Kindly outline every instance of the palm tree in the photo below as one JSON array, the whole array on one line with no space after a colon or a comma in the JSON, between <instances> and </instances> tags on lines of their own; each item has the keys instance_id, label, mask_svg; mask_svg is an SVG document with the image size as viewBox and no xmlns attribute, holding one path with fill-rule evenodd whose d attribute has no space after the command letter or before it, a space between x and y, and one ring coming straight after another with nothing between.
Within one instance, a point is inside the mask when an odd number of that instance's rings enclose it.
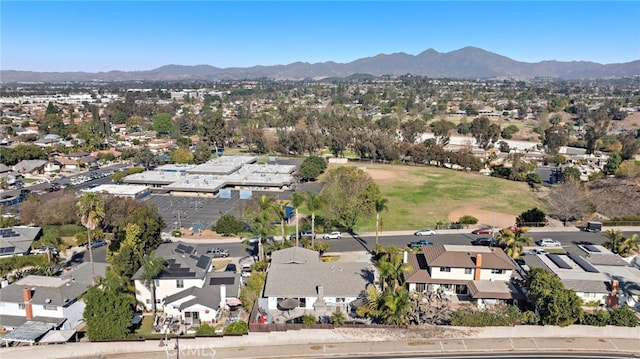
<instances>
[{"instance_id":1,"label":"palm tree","mask_svg":"<svg viewBox=\"0 0 640 359\"><path fill-rule=\"evenodd\" d=\"M284 221L286 214L286 203L280 202L276 202L278 203L274 203L274 210L278 217L280 222L281 229L282 243L284 243L286 239L285 237L284 228Z\"/></svg>"},{"instance_id":2,"label":"palm tree","mask_svg":"<svg viewBox=\"0 0 640 359\"><path fill-rule=\"evenodd\" d=\"M141 264L143 271L140 277L149 290L151 294L152 309L154 314L155 314L157 310L156 305L156 294L155 279L158 274L165 268L166 264L166 260L163 258L150 255L144 255L141 259Z\"/></svg>"},{"instance_id":3,"label":"palm tree","mask_svg":"<svg viewBox=\"0 0 640 359\"><path fill-rule=\"evenodd\" d=\"M263 242L268 238L272 228L272 222L277 219L277 202L275 197L263 195L254 199L252 207L247 208L246 216L252 223L253 221L251 230L253 234L259 237L257 242L258 246L258 251L260 260L264 260Z\"/></svg>"},{"instance_id":4,"label":"palm tree","mask_svg":"<svg viewBox=\"0 0 640 359\"><path fill-rule=\"evenodd\" d=\"M91 242L91 233L100 223L105 216L104 207L104 199L99 194L92 192L86 192L82 196L76 204L76 209L77 213L81 218L81 222L87 229L88 246L92 273L92 282L95 286L95 270L94 266Z\"/></svg>"},{"instance_id":5,"label":"palm tree","mask_svg":"<svg viewBox=\"0 0 640 359\"><path fill-rule=\"evenodd\" d=\"M376 214L376 248L378 247L379 241L379 235L380 213L385 210L388 210L388 199L384 198L376 198L374 203Z\"/></svg>"},{"instance_id":6,"label":"palm tree","mask_svg":"<svg viewBox=\"0 0 640 359\"><path fill-rule=\"evenodd\" d=\"M299 217L298 208L305 202L306 198L304 194L296 191L291 195L290 199L291 203L295 210L296 220L296 229L295 233L296 239L296 247L299 246Z\"/></svg>"},{"instance_id":7,"label":"palm tree","mask_svg":"<svg viewBox=\"0 0 640 359\"><path fill-rule=\"evenodd\" d=\"M620 251L620 255L627 257L636 253L640 252L640 237L635 233L630 237L626 238L619 247Z\"/></svg>"},{"instance_id":8,"label":"palm tree","mask_svg":"<svg viewBox=\"0 0 640 359\"><path fill-rule=\"evenodd\" d=\"M384 290L384 285L385 283L394 289L399 289L402 285L402 280L405 273L410 273L413 269L408 263L404 263L403 258L403 251L394 247L390 247L383 249L384 254L374 263L378 270L381 282L381 290Z\"/></svg>"},{"instance_id":9,"label":"palm tree","mask_svg":"<svg viewBox=\"0 0 640 359\"><path fill-rule=\"evenodd\" d=\"M406 288L394 289L389 288L382 293L382 308L380 308L380 316L384 324L393 325L403 325L408 323L409 316L412 311L412 303L409 296L409 292Z\"/></svg>"},{"instance_id":10,"label":"palm tree","mask_svg":"<svg viewBox=\"0 0 640 359\"><path fill-rule=\"evenodd\" d=\"M618 230L609 230L604 233L604 236L608 239L603 244L604 247L610 250L614 253L619 255L621 252L620 247L625 242L625 238L622 232Z\"/></svg>"},{"instance_id":11,"label":"palm tree","mask_svg":"<svg viewBox=\"0 0 640 359\"><path fill-rule=\"evenodd\" d=\"M523 252L523 247L531 243L532 238L524 235L526 231L519 229L515 233L509 230L501 231L497 236L498 241L498 245L503 248L506 254L510 257L514 259L518 259Z\"/></svg>"},{"instance_id":12,"label":"palm tree","mask_svg":"<svg viewBox=\"0 0 640 359\"><path fill-rule=\"evenodd\" d=\"M326 203L325 198L318 194L310 191L306 193L306 202L307 208L311 211L312 225L312 246L315 245L315 235L316 237L315 228L315 212L320 210L325 207Z\"/></svg>"}]
</instances>

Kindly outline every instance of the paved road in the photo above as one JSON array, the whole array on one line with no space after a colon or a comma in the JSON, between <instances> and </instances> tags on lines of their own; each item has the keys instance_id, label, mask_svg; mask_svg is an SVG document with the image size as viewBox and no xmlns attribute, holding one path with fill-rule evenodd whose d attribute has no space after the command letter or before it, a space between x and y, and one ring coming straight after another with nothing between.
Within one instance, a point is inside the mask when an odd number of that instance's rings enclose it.
<instances>
[{"instance_id":1,"label":"paved road","mask_svg":"<svg viewBox=\"0 0 640 359\"><path fill-rule=\"evenodd\" d=\"M405 247L409 242L421 239L425 239L436 244L468 245L472 239L484 236L471 234L469 229L458 233L439 234L428 237L414 237L411 232L402 232L386 233L379 237L379 243L384 246L393 245L397 247ZM199 252L203 253L206 248L214 246L222 247L229 250L231 258L255 254L255 248L252 244L246 245L242 244L238 238L216 239L182 239L176 238L173 240L183 240L199 247ZM601 244L607 239L600 233L594 233L575 231L562 231L552 232L532 232L528 233L534 240L530 246L535 247L535 241L544 238L552 238L558 240L564 245L570 245L582 241L587 241L597 244ZM329 252L344 252L370 250L375 249L375 235L367 233L360 236L345 235L339 240L327 240L331 245ZM626 237L636 233L640 233L640 228L636 231L627 231L623 232Z\"/></svg>"}]
</instances>

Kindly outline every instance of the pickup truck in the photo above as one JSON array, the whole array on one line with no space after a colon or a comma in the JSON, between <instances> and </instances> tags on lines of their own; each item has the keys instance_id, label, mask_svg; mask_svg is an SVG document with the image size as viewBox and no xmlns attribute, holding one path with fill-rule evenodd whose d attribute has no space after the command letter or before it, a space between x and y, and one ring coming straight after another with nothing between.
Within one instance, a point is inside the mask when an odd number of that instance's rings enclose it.
<instances>
[{"instance_id":1,"label":"pickup truck","mask_svg":"<svg viewBox=\"0 0 640 359\"><path fill-rule=\"evenodd\" d=\"M429 241L422 239L422 240L411 242L407 245L410 248L415 249L419 249L426 245L433 245L433 243Z\"/></svg>"}]
</instances>

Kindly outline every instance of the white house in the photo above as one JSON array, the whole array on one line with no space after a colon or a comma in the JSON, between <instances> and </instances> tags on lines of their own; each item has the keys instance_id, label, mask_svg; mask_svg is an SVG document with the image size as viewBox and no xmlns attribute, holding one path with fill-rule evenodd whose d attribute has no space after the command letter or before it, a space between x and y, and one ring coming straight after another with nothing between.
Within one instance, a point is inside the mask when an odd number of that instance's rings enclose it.
<instances>
[{"instance_id":1,"label":"white house","mask_svg":"<svg viewBox=\"0 0 640 359\"><path fill-rule=\"evenodd\" d=\"M221 310L240 304L238 297L241 283L240 274L229 272L215 272L213 271L208 273L206 280L202 288L192 287L162 299L162 306L164 313L171 315L175 317L180 317L185 324L193 326L199 326L202 322L215 323L220 317Z\"/></svg>"},{"instance_id":2,"label":"white house","mask_svg":"<svg viewBox=\"0 0 640 359\"><path fill-rule=\"evenodd\" d=\"M273 252L267 275L263 296L267 299L267 310L282 310L281 302L287 299L297 300L298 307L322 313L328 313L338 309L348 313L348 304L362 296L368 285L374 283L374 269L371 263L361 262L324 262L320 261L318 252L299 247L292 247Z\"/></svg>"},{"instance_id":3,"label":"white house","mask_svg":"<svg viewBox=\"0 0 640 359\"><path fill-rule=\"evenodd\" d=\"M33 321L51 324L56 328L67 329L73 329L83 323L83 312L86 305L81 298L92 283L91 275L91 267L89 263L82 263L70 271L64 273L59 277L53 277L30 275L6 286L0 289L0 326L11 331L28 321ZM94 263L97 275L104 276L107 267L107 263Z\"/></svg>"},{"instance_id":4,"label":"white house","mask_svg":"<svg viewBox=\"0 0 640 359\"><path fill-rule=\"evenodd\" d=\"M524 299L523 295L509 282L517 266L500 248L463 245L431 245L422 247L419 252L405 252L404 262L409 264L413 270L406 276L405 281L408 285L410 291L429 292L441 291L448 295L458 295L462 300L467 299L481 307L487 304L494 304L500 302L517 303L517 299Z\"/></svg>"},{"instance_id":5,"label":"white house","mask_svg":"<svg viewBox=\"0 0 640 359\"><path fill-rule=\"evenodd\" d=\"M207 274L211 269L211 258L205 255L199 255L195 247L186 244L181 241L170 243L164 243L157 248L155 252L155 256L163 258L168 262L165 267L155 278L155 299L157 308L161 308L163 298L169 297L186 289L194 287L201 288L204 286ZM152 310L152 294L150 290L150 286L141 279L144 269L140 268L132 278L134 280L136 297L139 302L144 304L146 310Z\"/></svg>"}]
</instances>

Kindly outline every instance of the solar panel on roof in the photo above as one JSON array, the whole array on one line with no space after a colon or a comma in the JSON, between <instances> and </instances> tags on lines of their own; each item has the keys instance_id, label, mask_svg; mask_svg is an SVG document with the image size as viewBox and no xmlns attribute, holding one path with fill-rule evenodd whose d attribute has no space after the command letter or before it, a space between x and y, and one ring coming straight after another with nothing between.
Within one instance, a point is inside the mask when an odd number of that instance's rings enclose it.
<instances>
[{"instance_id":1,"label":"solar panel on roof","mask_svg":"<svg viewBox=\"0 0 640 359\"><path fill-rule=\"evenodd\" d=\"M196 267L199 268L206 270L208 266L210 260L208 257L204 256L200 256L196 264Z\"/></svg>"},{"instance_id":2,"label":"solar panel on roof","mask_svg":"<svg viewBox=\"0 0 640 359\"><path fill-rule=\"evenodd\" d=\"M575 262L584 270L591 273L599 273L599 271L593 266L589 263L583 258L577 255L571 254L569 254L569 257Z\"/></svg>"},{"instance_id":3,"label":"solar panel on roof","mask_svg":"<svg viewBox=\"0 0 640 359\"><path fill-rule=\"evenodd\" d=\"M14 253L15 249L15 246L10 246L12 247L0 247L0 255L10 254Z\"/></svg>"},{"instance_id":4,"label":"solar panel on roof","mask_svg":"<svg viewBox=\"0 0 640 359\"><path fill-rule=\"evenodd\" d=\"M555 254L547 254L546 256L560 268L565 269L571 269L572 267L563 260L559 255Z\"/></svg>"},{"instance_id":5,"label":"solar panel on roof","mask_svg":"<svg viewBox=\"0 0 640 359\"><path fill-rule=\"evenodd\" d=\"M596 247L592 245L584 245L583 247L589 251L590 252L601 252L601 250Z\"/></svg>"},{"instance_id":6,"label":"solar panel on roof","mask_svg":"<svg viewBox=\"0 0 640 359\"><path fill-rule=\"evenodd\" d=\"M178 244L176 248L176 252L178 250L185 251L189 247L183 244Z\"/></svg>"},{"instance_id":7,"label":"solar panel on roof","mask_svg":"<svg viewBox=\"0 0 640 359\"><path fill-rule=\"evenodd\" d=\"M209 284L212 285L218 285L223 284L227 285L234 284L235 280L235 278L233 277L212 277L210 280Z\"/></svg>"}]
</instances>

